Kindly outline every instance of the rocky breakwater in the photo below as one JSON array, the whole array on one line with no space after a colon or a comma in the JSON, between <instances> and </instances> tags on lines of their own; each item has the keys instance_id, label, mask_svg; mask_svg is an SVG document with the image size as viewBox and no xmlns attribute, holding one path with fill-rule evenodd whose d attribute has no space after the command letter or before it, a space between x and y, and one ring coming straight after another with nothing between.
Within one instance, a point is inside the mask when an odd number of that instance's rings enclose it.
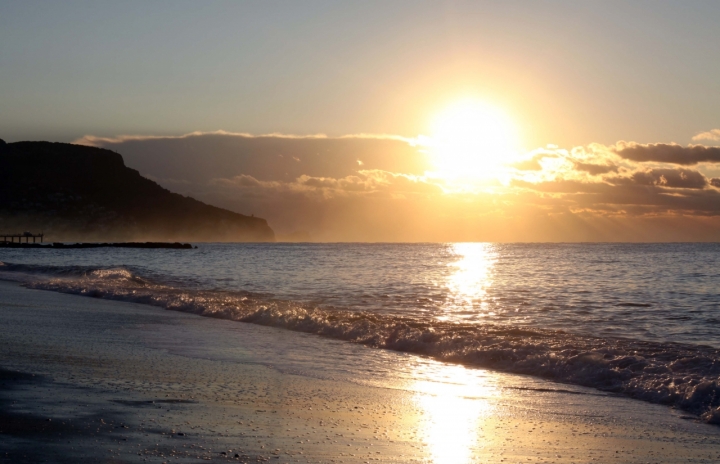
<instances>
[{"instance_id":1,"label":"rocky breakwater","mask_svg":"<svg viewBox=\"0 0 720 464\"><path fill-rule=\"evenodd\" d=\"M182 243L176 242L172 243L162 242L131 242L109 243L68 243L56 242L51 244L25 243L0 242L0 248L41 248L64 249L78 249L101 248L130 248L153 249L193 249L192 245L188 243Z\"/></svg>"}]
</instances>

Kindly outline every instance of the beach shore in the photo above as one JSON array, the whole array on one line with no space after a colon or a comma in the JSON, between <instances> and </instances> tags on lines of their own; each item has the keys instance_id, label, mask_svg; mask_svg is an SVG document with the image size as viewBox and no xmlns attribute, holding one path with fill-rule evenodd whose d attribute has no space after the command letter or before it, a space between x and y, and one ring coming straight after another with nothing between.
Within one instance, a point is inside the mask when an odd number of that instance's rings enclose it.
<instances>
[{"instance_id":1,"label":"beach shore","mask_svg":"<svg viewBox=\"0 0 720 464\"><path fill-rule=\"evenodd\" d=\"M0 283L0 462L113 463L162 462L432 462L437 463L500 462L629 462L718 462L720 458L720 427L705 424L681 412L580 387L557 384L537 379L441 363L414 355L379 350L305 334L164 310L155 307L27 289L11 282Z\"/></svg>"}]
</instances>

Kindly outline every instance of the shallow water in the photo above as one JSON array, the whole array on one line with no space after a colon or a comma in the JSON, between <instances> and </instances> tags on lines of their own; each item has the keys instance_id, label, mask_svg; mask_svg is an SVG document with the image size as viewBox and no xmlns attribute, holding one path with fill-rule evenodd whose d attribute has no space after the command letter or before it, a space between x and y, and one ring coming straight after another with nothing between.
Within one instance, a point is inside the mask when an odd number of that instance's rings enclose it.
<instances>
[{"instance_id":1,"label":"shallow water","mask_svg":"<svg viewBox=\"0 0 720 464\"><path fill-rule=\"evenodd\" d=\"M185 289L247 291L258 297L268 297L378 314L456 322L479 322L566 330L581 334L603 334L641 339L706 344L720 348L720 244L505 244L459 243L455 244L204 244L194 251L113 249L69 250L0 250L0 260L8 264L32 264L44 267L24 269L36 273L81 273L96 269L96 276L111 278L117 274L99 271L126 269L144 280Z\"/></svg>"},{"instance_id":2,"label":"shallow water","mask_svg":"<svg viewBox=\"0 0 720 464\"><path fill-rule=\"evenodd\" d=\"M716 462L720 445L720 429L688 420L682 413L577 386L559 385L534 378L454 365L411 354L371 349L356 344L272 328L164 311L146 306L27 290L0 281L0 351L0 366L40 374L45 381L4 392L8 410L39 423L70 423L87 434L70 439L33 432L34 441L12 441L6 433L0 434L0 444L6 452L19 445L15 456L38 456L12 462L40 462L48 456L63 456L66 462L100 462L116 456L124 462L198 462L202 459L225 462L219 451L250 455L249 462L264 462L272 454L284 462L431 462L435 463L502 462Z\"/></svg>"},{"instance_id":3,"label":"shallow water","mask_svg":"<svg viewBox=\"0 0 720 464\"><path fill-rule=\"evenodd\" d=\"M322 335L372 346L428 355L440 360L489 367L612 391L655 402L675 405L703 416L708 422L720 421L720 362L720 297L719 244L505 244L461 243L453 244L200 244L198 250L144 250L118 249L62 250L0 249L0 277L23 282L32 287L149 304L202 315L244 321Z\"/></svg>"}]
</instances>

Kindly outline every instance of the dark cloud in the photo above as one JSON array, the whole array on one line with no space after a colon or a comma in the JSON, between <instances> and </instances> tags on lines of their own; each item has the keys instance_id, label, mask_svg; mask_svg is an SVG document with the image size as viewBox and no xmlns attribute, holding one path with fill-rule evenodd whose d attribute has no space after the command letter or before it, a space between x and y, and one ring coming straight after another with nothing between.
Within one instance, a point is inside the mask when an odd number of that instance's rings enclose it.
<instances>
[{"instance_id":1,"label":"dark cloud","mask_svg":"<svg viewBox=\"0 0 720 464\"><path fill-rule=\"evenodd\" d=\"M635 172L632 176L632 180L636 183L642 185L653 185L670 188L703 189L707 184L707 179L700 173L696 171L684 169L651 169L653 170Z\"/></svg>"},{"instance_id":2,"label":"dark cloud","mask_svg":"<svg viewBox=\"0 0 720 464\"><path fill-rule=\"evenodd\" d=\"M691 187L687 187L698 180L678 179L683 187L671 188L666 185L652 183L657 178L651 173L636 173L628 177L617 177L605 182L581 182L573 180L548 181L535 183L515 180L512 185L540 193L536 198L526 197L523 201L548 207L560 205L597 212L621 212L635 215L650 214L680 214L712 216L720 215L720 195L716 190ZM667 176L676 179L680 173L666 173Z\"/></svg>"},{"instance_id":3,"label":"dark cloud","mask_svg":"<svg viewBox=\"0 0 720 464\"><path fill-rule=\"evenodd\" d=\"M356 174L341 178L317 177L303 175L291 182L269 181L261 181L245 174L228 178L213 179L210 184L232 189L237 189L238 193L245 194L251 192L255 195L273 196L281 192L289 192L295 194L309 196L321 196L326 199L337 196L358 195L374 195L379 197L396 198L401 195L438 195L443 193L441 187L420 177L394 173L378 170L361 170Z\"/></svg>"},{"instance_id":4,"label":"dark cloud","mask_svg":"<svg viewBox=\"0 0 720 464\"><path fill-rule=\"evenodd\" d=\"M712 178L709 182L713 187L720 188L720 178Z\"/></svg>"},{"instance_id":5,"label":"dark cloud","mask_svg":"<svg viewBox=\"0 0 720 464\"><path fill-rule=\"evenodd\" d=\"M92 139L80 141L116 151L122 154L127 165L157 179L183 180L195 183L244 174L265 181L292 181L301 176L341 178L356 172L360 169L375 169L412 174L421 174L429 168L426 156L417 148L402 139L364 136L334 138L320 137L255 136L237 134L216 134L210 133L175 137L159 137L107 139Z\"/></svg>"},{"instance_id":6,"label":"dark cloud","mask_svg":"<svg viewBox=\"0 0 720 464\"><path fill-rule=\"evenodd\" d=\"M709 147L698 145L685 147L674 144L648 144L626 143L619 143L613 150L618 156L632 161L641 162L658 162L682 165L692 165L704 162L709 162L716 163L720 162L720 147Z\"/></svg>"}]
</instances>

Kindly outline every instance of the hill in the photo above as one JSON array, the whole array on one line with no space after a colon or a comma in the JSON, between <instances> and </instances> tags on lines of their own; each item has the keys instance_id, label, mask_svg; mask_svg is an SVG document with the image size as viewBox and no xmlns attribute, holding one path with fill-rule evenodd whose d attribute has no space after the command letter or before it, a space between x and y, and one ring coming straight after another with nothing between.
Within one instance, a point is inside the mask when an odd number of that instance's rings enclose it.
<instances>
[{"instance_id":1,"label":"hill","mask_svg":"<svg viewBox=\"0 0 720 464\"><path fill-rule=\"evenodd\" d=\"M0 140L0 232L45 231L47 241L93 240L222 241L274 241L274 233L265 220L228 211L169 191L124 165L122 156L109 150L70 144L43 142L20 142L7 144Z\"/></svg>"}]
</instances>

